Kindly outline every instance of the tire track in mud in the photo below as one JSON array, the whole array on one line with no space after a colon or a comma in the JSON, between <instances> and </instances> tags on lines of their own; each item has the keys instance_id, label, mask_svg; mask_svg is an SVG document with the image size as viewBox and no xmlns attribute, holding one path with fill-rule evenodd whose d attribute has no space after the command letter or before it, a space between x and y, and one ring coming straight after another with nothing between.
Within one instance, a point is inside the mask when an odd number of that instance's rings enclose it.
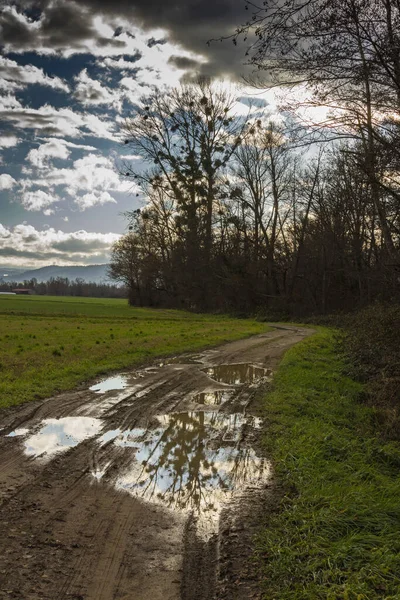
<instances>
[{"instance_id":1,"label":"tire track in mud","mask_svg":"<svg viewBox=\"0 0 400 600\"><path fill-rule=\"evenodd\" d=\"M304 328L282 327L271 332L195 354L157 361L152 366L121 374L118 388L101 393L86 387L32 404L1 412L0 440L0 598L24 600L159 600L206 600L215 598L240 600L257 596L257 582L250 561L253 536L268 505L273 485L267 458L262 455L256 408L253 401L255 391L271 376L285 350L313 332Z\"/></svg>"}]
</instances>

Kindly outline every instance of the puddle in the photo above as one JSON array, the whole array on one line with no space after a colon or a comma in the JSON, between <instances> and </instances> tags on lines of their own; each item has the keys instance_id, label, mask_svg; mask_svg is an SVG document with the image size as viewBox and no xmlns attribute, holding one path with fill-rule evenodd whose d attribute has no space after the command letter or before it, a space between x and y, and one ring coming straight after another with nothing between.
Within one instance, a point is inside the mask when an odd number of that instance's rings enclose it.
<instances>
[{"instance_id":1,"label":"puddle","mask_svg":"<svg viewBox=\"0 0 400 600\"><path fill-rule=\"evenodd\" d=\"M127 387L128 383L127 377L123 376L115 376L101 381L98 383L90 387L89 389L99 394L107 392L107 391L124 389Z\"/></svg>"},{"instance_id":2,"label":"puddle","mask_svg":"<svg viewBox=\"0 0 400 600\"><path fill-rule=\"evenodd\" d=\"M103 467L102 469L98 468L91 471L91 475L98 481L102 480L101 479L104 475L110 465L110 463L106 463Z\"/></svg>"},{"instance_id":3,"label":"puddle","mask_svg":"<svg viewBox=\"0 0 400 600\"><path fill-rule=\"evenodd\" d=\"M216 412L199 411L176 413L157 417L150 429L138 428L125 431L115 430L105 434L98 440L103 444L113 438L115 446L132 449L133 457L128 470L118 476L115 482L116 487L146 501L163 505L175 510L192 511L197 515L202 523L202 531L211 533L215 528L222 505L230 500L236 491L243 492L248 485L257 486L265 482L269 474L269 463L263 458L258 457L253 449L239 443L243 436L244 427L256 427L255 418L237 414L228 415Z\"/></svg>"},{"instance_id":4,"label":"puddle","mask_svg":"<svg viewBox=\"0 0 400 600\"><path fill-rule=\"evenodd\" d=\"M6 437L15 437L27 435L29 433L29 429L23 428L19 428L9 433Z\"/></svg>"},{"instance_id":5,"label":"puddle","mask_svg":"<svg viewBox=\"0 0 400 600\"><path fill-rule=\"evenodd\" d=\"M254 428L259 429L261 429L263 424L263 419L260 417L254 417Z\"/></svg>"},{"instance_id":6,"label":"puddle","mask_svg":"<svg viewBox=\"0 0 400 600\"><path fill-rule=\"evenodd\" d=\"M99 439L99 442L103 445L110 441L111 441L121 434L121 430L119 429L114 429L116 430L111 430L102 435Z\"/></svg>"},{"instance_id":7,"label":"puddle","mask_svg":"<svg viewBox=\"0 0 400 600\"><path fill-rule=\"evenodd\" d=\"M227 401L231 397L232 391L220 390L218 391L211 391L203 392L198 394L192 398L192 402L208 406L220 405Z\"/></svg>"},{"instance_id":8,"label":"puddle","mask_svg":"<svg viewBox=\"0 0 400 600\"><path fill-rule=\"evenodd\" d=\"M97 419L86 417L67 417L58 419L47 419L43 421L38 432L30 436L24 440L24 451L26 455L34 457L50 457L77 445L84 440L97 435L101 430L103 423ZM29 431L17 429L8 436L24 435Z\"/></svg>"},{"instance_id":9,"label":"puddle","mask_svg":"<svg viewBox=\"0 0 400 600\"><path fill-rule=\"evenodd\" d=\"M205 373L211 378L216 381L228 384L243 384L247 383L249 384L254 383L271 374L271 371L251 364L243 363L237 363L239 364L221 365L204 369Z\"/></svg>"}]
</instances>

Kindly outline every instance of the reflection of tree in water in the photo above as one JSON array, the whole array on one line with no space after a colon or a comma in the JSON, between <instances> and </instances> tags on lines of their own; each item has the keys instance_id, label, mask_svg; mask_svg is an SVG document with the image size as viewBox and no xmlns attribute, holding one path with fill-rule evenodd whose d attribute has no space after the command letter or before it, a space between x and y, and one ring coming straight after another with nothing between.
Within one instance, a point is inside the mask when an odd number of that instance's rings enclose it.
<instances>
[{"instance_id":1,"label":"reflection of tree in water","mask_svg":"<svg viewBox=\"0 0 400 600\"><path fill-rule=\"evenodd\" d=\"M256 381L261 379L267 375L267 370L261 367L245 363L238 363L236 364L220 365L208 368L205 371L209 377L219 382L223 382L229 384L234 384L253 383Z\"/></svg>"},{"instance_id":2,"label":"reflection of tree in water","mask_svg":"<svg viewBox=\"0 0 400 600\"><path fill-rule=\"evenodd\" d=\"M217 511L221 495L235 488L239 488L249 481L261 476L263 469L263 461L257 458L252 449L239 446L240 431L246 420L242 415L224 415L213 412L191 412L171 414L159 419L163 429L148 430L138 443L136 458L140 467L139 472L135 471L135 481L128 486L132 491L146 499L150 500L156 497L168 505L200 511ZM229 439L223 446L223 439Z\"/></svg>"}]
</instances>

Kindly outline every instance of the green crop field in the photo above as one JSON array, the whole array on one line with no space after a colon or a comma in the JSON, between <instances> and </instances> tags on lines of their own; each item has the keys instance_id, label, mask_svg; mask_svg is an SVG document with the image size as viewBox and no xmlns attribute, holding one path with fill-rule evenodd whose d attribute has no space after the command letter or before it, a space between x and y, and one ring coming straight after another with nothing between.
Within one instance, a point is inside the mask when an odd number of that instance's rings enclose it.
<instances>
[{"instance_id":1,"label":"green crop field","mask_svg":"<svg viewBox=\"0 0 400 600\"><path fill-rule=\"evenodd\" d=\"M111 371L143 363L154 357L197 350L266 331L267 326L253 320L235 319L219 315L201 315L172 310L158 310L128 307L126 300L36 296L0 296L0 408L35 399L47 397L58 392L72 388L82 382Z\"/></svg>"}]
</instances>

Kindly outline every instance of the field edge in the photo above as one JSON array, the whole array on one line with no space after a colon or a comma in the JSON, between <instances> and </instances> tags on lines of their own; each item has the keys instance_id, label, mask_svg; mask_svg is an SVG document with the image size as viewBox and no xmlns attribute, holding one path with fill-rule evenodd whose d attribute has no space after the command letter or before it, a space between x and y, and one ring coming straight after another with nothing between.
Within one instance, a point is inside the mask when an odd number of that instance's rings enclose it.
<instances>
[{"instance_id":1,"label":"field edge","mask_svg":"<svg viewBox=\"0 0 400 600\"><path fill-rule=\"evenodd\" d=\"M91 304L87 298L83 304L80 299L63 304L62 299L53 302L52 298L28 298L18 298L18 314L9 309L14 306L8 303L8 310L2 312L1 307L6 308L6 303L0 302L0 409L26 402L45 399L59 393L72 390L98 378L120 371L134 369L157 359L179 354L199 351L269 331L268 325L249 319L235 319L225 315L218 316L151 309L138 309L96 299ZM54 313L63 309L68 310L67 314ZM46 314L51 303L51 314ZM86 313L81 315L82 305Z\"/></svg>"}]
</instances>

